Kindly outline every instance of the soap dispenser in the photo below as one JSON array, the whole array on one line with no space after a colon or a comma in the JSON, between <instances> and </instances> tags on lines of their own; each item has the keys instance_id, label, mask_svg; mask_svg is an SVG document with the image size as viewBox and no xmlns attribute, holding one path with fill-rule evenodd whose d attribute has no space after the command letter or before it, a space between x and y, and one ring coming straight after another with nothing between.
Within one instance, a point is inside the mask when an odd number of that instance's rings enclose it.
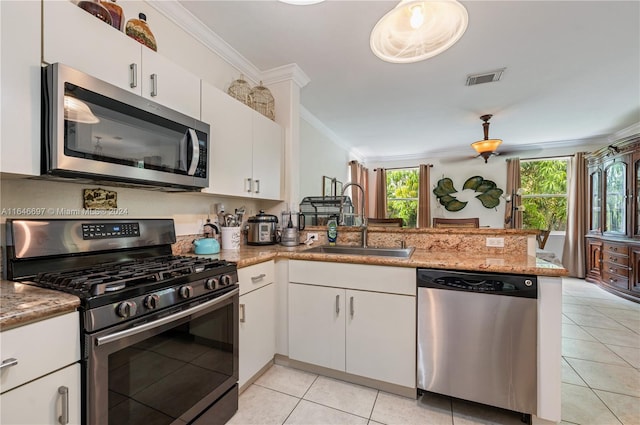
<instances>
[{"instance_id":1,"label":"soap dispenser","mask_svg":"<svg viewBox=\"0 0 640 425\"><path fill-rule=\"evenodd\" d=\"M330 219L328 222L328 226L327 235L329 243L329 245L333 246L336 245L337 237L338 236L337 221L336 219Z\"/></svg>"}]
</instances>

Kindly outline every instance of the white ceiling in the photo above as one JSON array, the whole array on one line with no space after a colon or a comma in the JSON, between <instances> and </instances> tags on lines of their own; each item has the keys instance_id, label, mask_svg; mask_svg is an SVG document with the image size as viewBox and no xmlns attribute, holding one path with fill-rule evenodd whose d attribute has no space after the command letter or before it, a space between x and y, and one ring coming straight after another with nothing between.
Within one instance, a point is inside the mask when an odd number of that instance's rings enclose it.
<instances>
[{"instance_id":1,"label":"white ceiling","mask_svg":"<svg viewBox=\"0 0 640 425\"><path fill-rule=\"evenodd\" d=\"M441 155L445 152L472 156L473 151L469 144L483 137L480 115L493 114L489 136L504 139L501 151L561 142L571 144L578 140L601 138L640 122L640 1L462 1L469 13L469 27L459 42L439 56L413 64L389 64L378 59L369 48L370 31L379 19L396 5L396 1L330 1L308 6L295 6L275 1L178 1L261 71L295 63L309 76L310 82L301 91L302 105L363 159L387 159L416 156ZM499 82L467 87L465 83L467 75L503 68L507 69Z\"/></svg>"}]
</instances>

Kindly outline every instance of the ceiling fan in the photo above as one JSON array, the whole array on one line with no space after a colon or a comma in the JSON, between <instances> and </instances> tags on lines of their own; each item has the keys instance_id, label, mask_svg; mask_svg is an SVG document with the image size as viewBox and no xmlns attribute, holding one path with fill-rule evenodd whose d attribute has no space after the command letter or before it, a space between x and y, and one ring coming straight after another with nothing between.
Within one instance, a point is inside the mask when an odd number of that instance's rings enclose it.
<instances>
[{"instance_id":1,"label":"ceiling fan","mask_svg":"<svg viewBox=\"0 0 640 425\"><path fill-rule=\"evenodd\" d=\"M491 156L508 156L524 152L533 153L541 150L539 146L531 145L523 145L515 147L508 151L497 152L497 149L503 141L500 139L489 139L489 121L493 115L491 114L486 114L479 117L483 122L484 139L478 141L471 144L472 147L476 150L477 154L472 156L468 155L461 157L445 157L439 162L444 163L452 163L475 158L482 157L486 164Z\"/></svg>"}]
</instances>

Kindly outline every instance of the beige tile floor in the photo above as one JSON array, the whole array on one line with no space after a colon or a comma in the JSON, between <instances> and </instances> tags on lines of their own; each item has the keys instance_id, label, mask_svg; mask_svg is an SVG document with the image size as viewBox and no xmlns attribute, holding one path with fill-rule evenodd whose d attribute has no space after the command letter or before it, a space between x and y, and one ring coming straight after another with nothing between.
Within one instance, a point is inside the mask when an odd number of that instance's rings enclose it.
<instances>
[{"instance_id":1,"label":"beige tile floor","mask_svg":"<svg viewBox=\"0 0 640 425\"><path fill-rule=\"evenodd\" d=\"M640 425L640 305L620 298L580 279L564 279L563 296L562 424L597 425ZM274 365L240 396L238 413L228 423L241 425L258 424L430 424L465 425L477 424L522 425L520 414L434 394L426 394L417 400L407 398L278 365Z\"/></svg>"}]
</instances>

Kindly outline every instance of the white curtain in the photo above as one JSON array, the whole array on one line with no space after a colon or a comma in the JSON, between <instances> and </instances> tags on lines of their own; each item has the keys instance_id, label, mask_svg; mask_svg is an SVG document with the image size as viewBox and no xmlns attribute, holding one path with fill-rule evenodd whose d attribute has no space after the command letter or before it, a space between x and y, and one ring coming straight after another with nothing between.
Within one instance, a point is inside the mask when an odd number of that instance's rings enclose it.
<instances>
[{"instance_id":1,"label":"white curtain","mask_svg":"<svg viewBox=\"0 0 640 425\"><path fill-rule=\"evenodd\" d=\"M580 152L575 154L570 163L570 168L569 172L570 178L567 205L567 226L565 236L562 259L563 266L568 270L570 276L581 278L585 277L586 272L585 255L586 257L585 244L585 239L588 223L587 210L588 206L587 199L588 175L584 153Z\"/></svg>"}]
</instances>

